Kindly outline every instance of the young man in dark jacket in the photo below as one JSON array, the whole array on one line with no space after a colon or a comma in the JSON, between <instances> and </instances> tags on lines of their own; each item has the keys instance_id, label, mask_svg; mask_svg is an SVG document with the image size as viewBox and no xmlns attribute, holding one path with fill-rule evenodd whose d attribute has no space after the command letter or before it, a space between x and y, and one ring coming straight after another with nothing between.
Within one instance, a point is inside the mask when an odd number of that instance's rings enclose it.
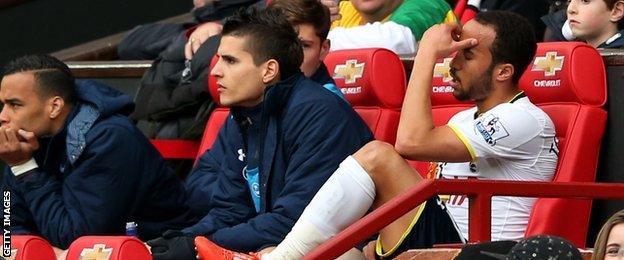
<instances>
[{"instance_id":1,"label":"young man in dark jacket","mask_svg":"<svg viewBox=\"0 0 624 260\"><path fill-rule=\"evenodd\" d=\"M138 226L138 236L143 239L154 238L166 230L187 225L189 212L184 203L186 198L183 185L170 171L159 154L125 116L133 107L130 97L108 87L94 82L74 80L67 66L53 57L45 55L33 55L17 59L6 65L0 87L0 100L4 105L0 117L0 159L9 166L3 173L2 188L11 192L11 233L16 234L33 234L42 236L56 247L67 248L73 240L84 235L124 235L126 222L136 222Z\"/></svg>"},{"instance_id":2,"label":"young man in dark jacket","mask_svg":"<svg viewBox=\"0 0 624 260\"><path fill-rule=\"evenodd\" d=\"M151 246L155 259L189 259L195 257L192 240L195 236L204 235L223 246L244 251L251 251L278 244L292 226L312 197L345 157L372 139L372 135L363 121L344 100L304 76L299 69L303 56L301 44L292 26L283 16L279 10L269 9L262 11L240 12L224 24L223 35L218 52L219 60L211 72L217 79L220 101L223 105L231 107L232 111L211 150L202 155L196 169L189 177L188 186L198 182L211 187L203 199L209 201L210 207L205 209L206 214L200 222L174 234L170 231L162 238L148 242Z\"/></svg>"},{"instance_id":3,"label":"young man in dark jacket","mask_svg":"<svg viewBox=\"0 0 624 260\"><path fill-rule=\"evenodd\" d=\"M300 67L301 71L304 75L344 99L343 93L337 86L324 65L323 60L329 52L329 40L326 39L330 25L329 10L317 0L275 0L268 8L277 10L283 13L288 21L292 24L298 33L303 49L303 61ZM212 196L214 179L197 174L191 174L187 180L187 188L191 209L198 211L201 216L206 215L211 208L210 204L212 201L204 199ZM201 177L201 181L194 180Z\"/></svg>"}]
</instances>

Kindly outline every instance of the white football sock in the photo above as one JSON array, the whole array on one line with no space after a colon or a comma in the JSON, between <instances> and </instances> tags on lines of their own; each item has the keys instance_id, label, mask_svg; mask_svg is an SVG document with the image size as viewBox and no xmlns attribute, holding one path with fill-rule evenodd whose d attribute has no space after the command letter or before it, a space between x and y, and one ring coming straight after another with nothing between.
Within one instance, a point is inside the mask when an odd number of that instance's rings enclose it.
<instances>
[{"instance_id":1,"label":"white football sock","mask_svg":"<svg viewBox=\"0 0 624 260\"><path fill-rule=\"evenodd\" d=\"M274 251L263 256L262 260L289 259L299 259L319 245L362 217L371 206L375 197L375 184L368 174L354 158L349 155L334 173L320 189L303 212L291 231Z\"/></svg>"}]
</instances>

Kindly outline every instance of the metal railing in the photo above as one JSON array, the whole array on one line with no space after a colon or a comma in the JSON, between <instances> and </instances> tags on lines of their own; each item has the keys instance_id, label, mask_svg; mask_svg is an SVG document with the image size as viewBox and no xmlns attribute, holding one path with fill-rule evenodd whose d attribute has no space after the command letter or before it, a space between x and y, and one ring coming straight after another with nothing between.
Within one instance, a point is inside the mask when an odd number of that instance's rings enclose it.
<instances>
[{"instance_id":1,"label":"metal railing","mask_svg":"<svg viewBox=\"0 0 624 260\"><path fill-rule=\"evenodd\" d=\"M541 182L495 181L471 180L423 180L420 184L403 194L393 199L372 212L326 242L307 255L304 259L333 259L340 255L377 232L436 194L451 194L466 195L469 199L469 242L490 241L491 213L491 200L493 196L541 197L548 198L593 199L624 199L624 184L589 183L571 182L567 183Z\"/></svg>"}]
</instances>

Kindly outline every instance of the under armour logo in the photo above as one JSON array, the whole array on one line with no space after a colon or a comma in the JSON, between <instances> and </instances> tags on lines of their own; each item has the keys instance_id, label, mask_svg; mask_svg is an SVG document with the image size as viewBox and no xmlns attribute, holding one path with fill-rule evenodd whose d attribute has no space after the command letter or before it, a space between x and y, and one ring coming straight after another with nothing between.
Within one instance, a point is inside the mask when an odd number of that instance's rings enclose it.
<instances>
[{"instance_id":1,"label":"under armour logo","mask_svg":"<svg viewBox=\"0 0 624 260\"><path fill-rule=\"evenodd\" d=\"M243 153L243 149L238 149L237 154L238 152L238 159L242 162L244 162L245 156L244 151Z\"/></svg>"}]
</instances>

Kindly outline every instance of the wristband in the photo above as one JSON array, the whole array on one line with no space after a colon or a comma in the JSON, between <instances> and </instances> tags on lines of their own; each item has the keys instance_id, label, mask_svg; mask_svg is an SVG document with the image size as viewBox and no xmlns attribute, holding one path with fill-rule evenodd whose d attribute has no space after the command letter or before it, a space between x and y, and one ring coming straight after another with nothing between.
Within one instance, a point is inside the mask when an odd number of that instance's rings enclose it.
<instances>
[{"instance_id":1,"label":"wristband","mask_svg":"<svg viewBox=\"0 0 624 260\"><path fill-rule=\"evenodd\" d=\"M10 168L12 172L16 177L31 170L38 168L38 165L33 157L31 159L24 163L19 165L11 166Z\"/></svg>"}]
</instances>

